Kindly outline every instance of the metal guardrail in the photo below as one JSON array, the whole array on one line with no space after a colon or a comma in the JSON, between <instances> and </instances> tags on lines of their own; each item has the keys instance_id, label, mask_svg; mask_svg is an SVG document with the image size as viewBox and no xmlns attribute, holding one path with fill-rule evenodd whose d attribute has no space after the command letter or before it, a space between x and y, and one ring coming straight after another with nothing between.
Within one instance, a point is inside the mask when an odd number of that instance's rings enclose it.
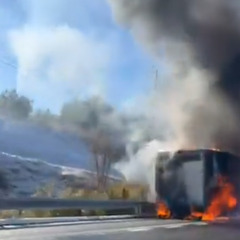
<instances>
[{"instance_id":1,"label":"metal guardrail","mask_svg":"<svg viewBox=\"0 0 240 240\"><path fill-rule=\"evenodd\" d=\"M17 227L23 226L42 225L42 226L46 224L59 224L57 225L66 224L85 224L90 222L103 221L124 220L132 219L136 217L137 216L131 215L113 215L109 216L92 216L64 217L57 217L37 218L23 218L19 217L15 218L0 219L0 231L2 228L6 228L6 226L10 226L14 227L19 226Z\"/></svg>"},{"instance_id":2,"label":"metal guardrail","mask_svg":"<svg viewBox=\"0 0 240 240\"><path fill-rule=\"evenodd\" d=\"M4 198L6 199L0 199L0 210L44 210L77 209L95 210L100 209L104 210L117 209L134 209L135 214L141 214L142 210L142 207L148 205L149 203L141 201L117 200L86 200L64 199L42 198L19 198L15 199L11 198L10 199Z\"/></svg>"}]
</instances>

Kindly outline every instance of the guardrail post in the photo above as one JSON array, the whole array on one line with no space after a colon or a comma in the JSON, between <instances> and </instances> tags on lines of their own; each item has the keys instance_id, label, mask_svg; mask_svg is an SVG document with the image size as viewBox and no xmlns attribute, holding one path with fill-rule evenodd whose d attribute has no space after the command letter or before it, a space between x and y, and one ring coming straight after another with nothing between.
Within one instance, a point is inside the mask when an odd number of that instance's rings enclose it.
<instances>
[{"instance_id":1,"label":"guardrail post","mask_svg":"<svg viewBox=\"0 0 240 240\"><path fill-rule=\"evenodd\" d=\"M135 208L135 215L140 216L142 213L142 209L141 205L137 205Z\"/></svg>"},{"instance_id":2,"label":"guardrail post","mask_svg":"<svg viewBox=\"0 0 240 240\"><path fill-rule=\"evenodd\" d=\"M21 217L22 215L23 210L19 210L18 212L18 216Z\"/></svg>"}]
</instances>

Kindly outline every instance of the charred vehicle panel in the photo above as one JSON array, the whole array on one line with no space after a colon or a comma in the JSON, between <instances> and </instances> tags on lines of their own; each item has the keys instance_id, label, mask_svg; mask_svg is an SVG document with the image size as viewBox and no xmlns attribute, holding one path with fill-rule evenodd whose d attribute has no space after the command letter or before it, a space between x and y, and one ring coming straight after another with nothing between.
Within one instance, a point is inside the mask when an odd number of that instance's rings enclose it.
<instances>
[{"instance_id":1,"label":"charred vehicle panel","mask_svg":"<svg viewBox=\"0 0 240 240\"><path fill-rule=\"evenodd\" d=\"M204 212L209 205L213 195L218 189L218 176L225 176L231 184L233 184L237 200L240 196L240 158L230 153L213 150L197 150L187 151L183 151L178 151L174 153L168 152L160 152L157 159L156 166L156 182L157 202L164 201L172 213L172 217L179 218L184 218L190 214L193 208L197 211Z\"/></svg>"}]
</instances>

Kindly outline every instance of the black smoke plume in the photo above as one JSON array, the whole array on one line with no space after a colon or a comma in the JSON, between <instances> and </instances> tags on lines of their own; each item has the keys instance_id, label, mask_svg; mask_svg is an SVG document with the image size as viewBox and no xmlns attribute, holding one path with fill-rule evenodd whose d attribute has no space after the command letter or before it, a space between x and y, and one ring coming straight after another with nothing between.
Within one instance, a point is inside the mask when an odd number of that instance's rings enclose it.
<instances>
[{"instance_id":1,"label":"black smoke plume","mask_svg":"<svg viewBox=\"0 0 240 240\"><path fill-rule=\"evenodd\" d=\"M188 141L195 146L202 147L215 147L240 153L240 2L237 0L109 0L117 20L129 28L142 43L149 48L154 49L156 55L160 54L161 43L165 42L177 42L185 45L189 51L184 54L191 54L194 60L191 64L194 64L204 69L214 76L214 82L210 82L209 87L206 91L205 98L199 103L194 106L184 127ZM202 81L208 81L208 79L202 79ZM179 60L182 56L177 56Z\"/></svg>"}]
</instances>

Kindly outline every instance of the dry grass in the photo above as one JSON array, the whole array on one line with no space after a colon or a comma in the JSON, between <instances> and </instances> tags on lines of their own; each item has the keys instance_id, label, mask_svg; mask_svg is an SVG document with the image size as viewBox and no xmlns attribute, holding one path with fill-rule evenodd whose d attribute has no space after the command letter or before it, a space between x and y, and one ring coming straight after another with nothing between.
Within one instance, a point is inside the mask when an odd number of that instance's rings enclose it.
<instances>
[{"instance_id":1,"label":"dry grass","mask_svg":"<svg viewBox=\"0 0 240 240\"><path fill-rule=\"evenodd\" d=\"M18 217L19 215L19 211L15 210L3 210L5 211L0 211L0 218L4 219L14 217Z\"/></svg>"},{"instance_id":2,"label":"dry grass","mask_svg":"<svg viewBox=\"0 0 240 240\"><path fill-rule=\"evenodd\" d=\"M147 196L148 189L147 186L142 185L138 184L123 183L119 183L114 185L108 189L108 193L109 199L120 199L139 200L146 200Z\"/></svg>"},{"instance_id":3,"label":"dry grass","mask_svg":"<svg viewBox=\"0 0 240 240\"><path fill-rule=\"evenodd\" d=\"M105 192L98 192L97 190L79 189L78 190L69 188L62 193L60 197L63 198L80 199L93 200L107 200L109 199L107 193Z\"/></svg>"}]
</instances>

